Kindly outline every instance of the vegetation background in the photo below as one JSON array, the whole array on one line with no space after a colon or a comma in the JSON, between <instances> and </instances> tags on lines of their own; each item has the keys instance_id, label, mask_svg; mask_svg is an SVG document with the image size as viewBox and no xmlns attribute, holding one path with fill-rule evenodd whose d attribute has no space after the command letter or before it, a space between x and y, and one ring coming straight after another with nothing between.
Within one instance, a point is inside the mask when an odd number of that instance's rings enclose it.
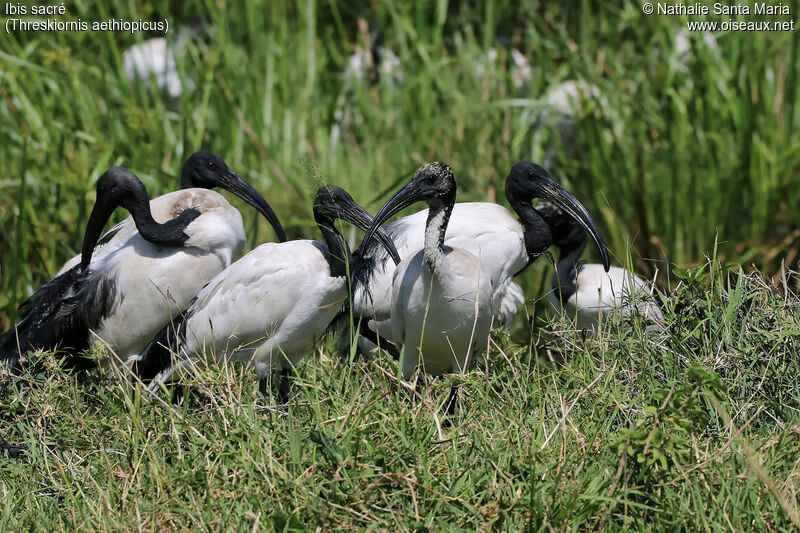
<instances>
[{"instance_id":1,"label":"vegetation background","mask_svg":"<svg viewBox=\"0 0 800 533\"><path fill-rule=\"evenodd\" d=\"M122 51L155 35L102 32L13 32L0 38L0 329L14 323L17 306L79 249L97 178L112 164L132 168L154 195L175 189L184 158L199 148L214 152L265 194L293 238L316 236L309 202L319 180L341 185L372 212L422 163L445 160L456 169L460 200L503 201L503 179L514 161L524 158L545 164L555 178L579 198L600 223L616 261L658 282L669 328L656 335L644 335L644 324L610 324L600 335L587 338L568 324L534 321L553 268L544 258L521 276L528 302L513 335L497 331L485 361L459 381L466 397L451 427L442 426L437 410L451 381L434 382L412 402L389 359L343 364L327 344L302 368L291 407L260 401L248 370L234 367L210 370L191 382L191 397L174 407L166 390L154 395L105 373L74 377L52 365L25 386L0 389L0 429L7 438L25 442L32 450L25 462L0 460L1 529L96 528L320 529L583 528L787 529L798 524L798 344L800 328L796 290L800 148L798 128L798 32L686 33L684 17L644 16L639 2L416 2L404 0L271 2L75 0L60 20L166 20L184 90L176 97L124 77ZM344 76L349 57L377 43L397 54L402 75L368 69L363 79ZM275 237L251 209L242 209L250 247ZM564 83L595 87L564 107ZM512 49L527 57L529 73L516 68Z\"/></svg>"}]
</instances>

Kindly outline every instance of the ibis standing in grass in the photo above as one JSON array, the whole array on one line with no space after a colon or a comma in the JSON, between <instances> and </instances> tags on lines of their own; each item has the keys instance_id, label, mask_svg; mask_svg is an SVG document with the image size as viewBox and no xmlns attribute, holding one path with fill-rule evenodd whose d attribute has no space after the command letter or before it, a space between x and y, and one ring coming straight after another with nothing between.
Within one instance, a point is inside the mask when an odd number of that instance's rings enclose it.
<instances>
[{"instance_id":1,"label":"ibis standing in grass","mask_svg":"<svg viewBox=\"0 0 800 533\"><path fill-rule=\"evenodd\" d=\"M499 204L480 202L455 203L444 236L447 246L468 251L479 258L491 281L493 292L491 299L492 314L503 324L510 323L523 299L521 287L512 280L554 243L548 224L533 206L532 201L538 198L547 200L558 206L568 218L591 235L600 252L604 267L608 268L608 254L602 235L589 213L575 197L553 180L542 166L521 160L513 166L506 178L505 193L509 203L517 216ZM375 265L363 276L356 276L354 284L354 315L373 320L369 325L383 337L393 341L401 341L392 336L390 323L392 280L394 266L380 249L368 245L367 254ZM408 257L423 247L426 223L430 215L430 210L424 210L386 225L387 232L392 238L402 258Z\"/></svg>"},{"instance_id":2,"label":"ibis standing in grass","mask_svg":"<svg viewBox=\"0 0 800 533\"><path fill-rule=\"evenodd\" d=\"M267 381L274 367L282 371L280 394L282 402L287 399L289 390L288 374L324 333L347 297L349 272L354 267L349 249L335 225L337 219L345 220L364 230L368 228L373 218L342 189L334 186L323 186L317 191L313 208L314 217L325 243L309 240L263 244L244 256L214 278L199 293L186 312L165 326L140 355L132 359L134 371L144 379L154 379L156 383L168 381L175 372L200 360L251 362L260 381L260 391L266 395ZM382 230L376 236L396 263L400 261L390 238Z\"/></svg>"},{"instance_id":3,"label":"ibis standing in grass","mask_svg":"<svg viewBox=\"0 0 800 533\"><path fill-rule=\"evenodd\" d=\"M41 287L24 303L22 318L1 340L0 357L16 374L23 369L19 358L29 350L58 348L70 367L87 367L92 361L80 356L89 346L93 337L98 338L123 360L140 351L171 317L179 314L206 283L230 264L243 248L245 239L241 215L220 194L204 189L188 189L160 197L158 205L163 223L154 219L146 189L133 173L121 167L112 167L98 180L96 201L87 225L80 263ZM136 229L122 242L93 258L93 251L103 228L118 205L130 212ZM269 208L269 218L278 220ZM116 234L129 229L123 225Z\"/></svg>"},{"instance_id":4,"label":"ibis standing in grass","mask_svg":"<svg viewBox=\"0 0 800 533\"><path fill-rule=\"evenodd\" d=\"M181 174L181 190L157 197L150 201L150 210L155 221L164 222L174 217L176 206L191 205L195 198L201 203L209 196L205 189L222 188L241 198L265 217L273 227L280 242L286 241L286 235L274 211L259 193L242 178L230 169L224 161L216 155L203 151L192 154L184 165ZM136 224L132 218L128 217L101 236L92 255L96 258L122 247L136 232ZM56 275L62 274L81 262L81 256L77 255L65 263ZM240 237L244 239L243 232Z\"/></svg>"},{"instance_id":5,"label":"ibis standing in grass","mask_svg":"<svg viewBox=\"0 0 800 533\"><path fill-rule=\"evenodd\" d=\"M436 162L422 166L414 175L411 181L386 202L376 215L365 239L366 244L377 227L403 209L419 201L425 201L429 206L424 232L424 248L405 257L395 269L392 280L390 317L393 339L402 345L402 374L405 379L410 379L420 365L431 375L466 371L473 360L475 353L486 348L491 321L493 288L491 277L482 264L482 259L467 250L444 244L446 232L455 203L457 187L453 171L447 164ZM448 408L452 410L455 400L454 388Z\"/></svg>"},{"instance_id":6,"label":"ibis standing in grass","mask_svg":"<svg viewBox=\"0 0 800 533\"><path fill-rule=\"evenodd\" d=\"M78 368L90 367L94 361L81 356L95 336L123 359L134 353L138 353L169 319L182 311L202 286L231 263L244 246L245 238L241 215L220 194L204 189L188 189L160 197L155 204L162 222L155 220L145 187L133 173L121 167L112 167L98 180L96 201L86 228L80 262L38 289L22 306L22 316L18 323L0 338L0 365L17 375L23 371L22 356L29 351L58 349L57 355L64 358L67 366ZM273 211L251 187L214 158L192 158L195 163L206 159L199 174L220 173L219 181L239 182L237 187L252 196L251 201L260 207L282 237L283 231ZM106 244L93 256L101 231L116 208L121 206L129 211L133 222L126 226L124 222L106 235ZM0 450L12 455L18 455L21 448L10 446L0 438Z\"/></svg>"},{"instance_id":7,"label":"ibis standing in grass","mask_svg":"<svg viewBox=\"0 0 800 533\"><path fill-rule=\"evenodd\" d=\"M659 327L663 325L663 315L660 309L650 298L652 287L642 278L623 268L617 267L605 268L598 264L578 264L587 244L586 231L558 207L547 202L543 202L535 207L549 225L554 244L559 250L559 257L552 280L549 302L556 314L574 318L579 329L589 329L595 327L601 317L616 314L620 316L639 314L656 323Z\"/></svg>"}]
</instances>

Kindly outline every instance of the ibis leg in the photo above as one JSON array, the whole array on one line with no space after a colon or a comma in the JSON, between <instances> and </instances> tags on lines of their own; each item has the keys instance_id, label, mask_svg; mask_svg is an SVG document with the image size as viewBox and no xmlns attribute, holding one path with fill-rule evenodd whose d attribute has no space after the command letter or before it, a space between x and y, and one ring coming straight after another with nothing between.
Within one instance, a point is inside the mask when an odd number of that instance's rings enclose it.
<instances>
[{"instance_id":1,"label":"ibis leg","mask_svg":"<svg viewBox=\"0 0 800 533\"><path fill-rule=\"evenodd\" d=\"M282 405L288 403L290 393L291 389L291 369L282 369L280 373L279 392L279 401Z\"/></svg>"},{"instance_id":2,"label":"ibis leg","mask_svg":"<svg viewBox=\"0 0 800 533\"><path fill-rule=\"evenodd\" d=\"M455 414L458 392L458 385L452 385L449 396L446 404L445 405L445 411L448 416L451 416Z\"/></svg>"},{"instance_id":3,"label":"ibis leg","mask_svg":"<svg viewBox=\"0 0 800 533\"><path fill-rule=\"evenodd\" d=\"M278 399L280 404L284 404L288 402L288 400L291 388L291 370L287 369L280 370L280 380L278 390ZM266 398L268 391L268 387L269 377L259 379L259 393Z\"/></svg>"},{"instance_id":4,"label":"ibis leg","mask_svg":"<svg viewBox=\"0 0 800 533\"><path fill-rule=\"evenodd\" d=\"M368 326L368 322L365 318L360 321L359 334L372 343L389 353L394 360L399 361L400 359L400 353L396 346L384 339L381 340L380 344L376 333L371 330Z\"/></svg>"},{"instance_id":5,"label":"ibis leg","mask_svg":"<svg viewBox=\"0 0 800 533\"><path fill-rule=\"evenodd\" d=\"M188 401L189 392L188 385L179 383L172 385L171 390L172 394L171 399L171 403L174 405L178 405L184 402Z\"/></svg>"}]
</instances>

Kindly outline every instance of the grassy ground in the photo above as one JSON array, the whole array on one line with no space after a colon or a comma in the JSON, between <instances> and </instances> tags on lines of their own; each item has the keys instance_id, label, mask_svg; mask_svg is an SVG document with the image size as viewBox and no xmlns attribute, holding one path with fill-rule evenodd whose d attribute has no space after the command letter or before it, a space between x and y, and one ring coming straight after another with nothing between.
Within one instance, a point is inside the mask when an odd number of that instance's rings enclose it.
<instances>
[{"instance_id":1,"label":"grassy ground","mask_svg":"<svg viewBox=\"0 0 800 533\"><path fill-rule=\"evenodd\" d=\"M158 2L69 2L67 19L168 18L172 40L192 22L198 28L178 58L179 71L194 84L177 99L127 83L121 71L121 52L146 36L85 32L4 34L0 41L0 185L0 327L16 320L16 306L79 248L97 177L113 163L131 167L154 194L172 190L185 156L201 148L217 153L268 197L292 237L315 235L308 206L319 179L344 186L372 212L420 163L442 159L456 168L460 200L502 200L502 180L513 162L522 157L546 163L554 177L574 192L599 221L617 261L658 277L669 328L653 337L643 333L644 324L609 325L599 336L586 338L567 324L542 324L537 299L551 274L545 259L524 273L527 313L548 335L543 345L522 316L512 338L498 331L483 363L466 376L431 383L416 401L398 380L396 366L386 359L345 364L332 355L332 340L302 367L289 408L259 399L250 372L232 366L198 375L187 401L173 406L166 390L153 396L105 372L73 377L51 366L19 388L0 389L2 435L32 448L25 462L0 460L1 530L40 528L225 527L421 529L495 527L750 529L789 529L798 511L798 304L795 277L781 281L781 260L791 269L797 265L800 146L797 32L690 34L688 52L677 44L684 19L642 15L639 2L582 2L580 12L547 2L492 1L475 6L392 1L341 5L335 2ZM375 85L342 80L347 57L370 40L370 21L404 66L402 86L383 76ZM563 136L564 120L547 105L548 96L559 83L580 78L599 87ZM443 426L437 410L453 380L461 382L463 402L450 427ZM529 57L533 76L519 87L507 66L506 41ZM243 208L250 245L274 238L265 224ZM490 47L500 48L501 64L479 76L474 67ZM766 275L716 269L721 260L760 268ZM696 270L674 270L674 265L707 264ZM714 271L703 258L714 250Z\"/></svg>"},{"instance_id":2,"label":"grassy ground","mask_svg":"<svg viewBox=\"0 0 800 533\"><path fill-rule=\"evenodd\" d=\"M497 333L486 359L467 375L429 383L416 400L397 376L397 366L385 357L350 364L331 356L330 344L301 366L289 407L275 407L275 400L259 398L253 374L234 365L198 374L185 401L173 405L170 390L151 394L106 372L77 378L52 367L19 388L7 387L1 417L13 421L5 434L31 447L25 461L0 460L0 490L6 503L0 528L13 530L44 523L63 529L193 528L290 530L300 528L452 529L590 528L789 530L800 487L798 406L800 401L800 299L769 292L762 279L735 272L716 273L711 287L701 280L706 270L687 273L688 280L666 303L666 331L647 335L644 324L608 324L597 337L587 337L558 322L548 329L548 348L528 349ZM448 426L439 413L452 381L461 384L461 405Z\"/></svg>"}]
</instances>

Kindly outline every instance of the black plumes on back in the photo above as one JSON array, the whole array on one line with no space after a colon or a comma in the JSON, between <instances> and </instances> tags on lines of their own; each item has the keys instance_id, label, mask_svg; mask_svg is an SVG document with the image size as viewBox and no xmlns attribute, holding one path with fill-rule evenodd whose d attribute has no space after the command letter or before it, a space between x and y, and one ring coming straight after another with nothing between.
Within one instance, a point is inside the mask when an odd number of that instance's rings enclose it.
<instances>
[{"instance_id":1,"label":"black plumes on back","mask_svg":"<svg viewBox=\"0 0 800 533\"><path fill-rule=\"evenodd\" d=\"M194 298L185 311L170 321L150 342L142 352L132 368L133 373L144 381L151 381L161 372L170 367L172 358L171 353L178 350L179 345L185 340L187 318L194 302Z\"/></svg>"},{"instance_id":2,"label":"black plumes on back","mask_svg":"<svg viewBox=\"0 0 800 533\"><path fill-rule=\"evenodd\" d=\"M373 238L368 244L366 250L362 244L353 254L353 263L351 269L351 294L355 294L357 290L363 289L365 297L371 298L371 293L370 289L371 280L376 268L385 265L387 261L392 261L390 253ZM406 225L401 223L396 223L389 227L385 228L386 232L393 242L397 242L399 237L407 231ZM394 264L390 267L394 269Z\"/></svg>"},{"instance_id":3,"label":"black plumes on back","mask_svg":"<svg viewBox=\"0 0 800 533\"><path fill-rule=\"evenodd\" d=\"M98 273L90 271L82 271L79 264L40 287L21 307L21 320L0 338L0 362L6 363L15 375L23 370L19 356L31 350L42 349L51 350L59 347L59 354L65 358L67 367L81 369L93 365L92 360L80 356L90 345L91 333L110 312L116 295L116 287L113 281Z\"/></svg>"},{"instance_id":4,"label":"black plumes on back","mask_svg":"<svg viewBox=\"0 0 800 533\"><path fill-rule=\"evenodd\" d=\"M363 288L365 296L371 298L371 294L369 290L371 276L375 266L378 262L370 250L366 257L362 256L363 249L359 247L352 255L353 261L351 265L349 294L353 296L358 288ZM350 296L343 301L337 314L327 329L325 333L341 330L349 320L351 305ZM369 248L384 250L377 242L373 240ZM387 252L386 258L390 257Z\"/></svg>"},{"instance_id":5,"label":"black plumes on back","mask_svg":"<svg viewBox=\"0 0 800 533\"><path fill-rule=\"evenodd\" d=\"M364 297L371 300L372 296L370 288L371 282L375 269L388 261L392 261L391 255L376 239L372 239L365 248L363 244L352 253L352 259L350 275L350 294L355 295L357 291L363 290ZM349 297L342 304L339 311L326 331L336 331L342 328L349 319L351 302ZM405 232L405 224L396 224L393 226L385 229L390 238L394 241Z\"/></svg>"},{"instance_id":6,"label":"black plumes on back","mask_svg":"<svg viewBox=\"0 0 800 533\"><path fill-rule=\"evenodd\" d=\"M362 288L367 293L369 293L370 281L376 265L380 262L374 255L361 256L361 250L357 250L353 255L354 260L351 269L351 290L354 295L356 290ZM375 240L374 244L378 244ZM380 246L377 247L382 249Z\"/></svg>"}]
</instances>

